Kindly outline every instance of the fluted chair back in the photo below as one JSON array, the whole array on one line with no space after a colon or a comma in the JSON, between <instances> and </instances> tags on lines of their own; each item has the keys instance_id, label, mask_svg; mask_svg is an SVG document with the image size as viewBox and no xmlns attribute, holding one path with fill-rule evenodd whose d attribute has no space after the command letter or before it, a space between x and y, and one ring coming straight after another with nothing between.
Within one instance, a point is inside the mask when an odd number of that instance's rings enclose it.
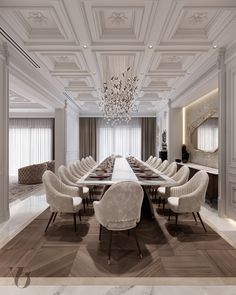
<instances>
[{"instance_id":1,"label":"fluted chair back","mask_svg":"<svg viewBox=\"0 0 236 295\"><path fill-rule=\"evenodd\" d=\"M72 176L68 170L64 165L61 165L58 169L58 175L60 179L64 184L72 186L78 186L75 183L78 179Z\"/></svg>"},{"instance_id":2,"label":"fluted chair back","mask_svg":"<svg viewBox=\"0 0 236 295\"><path fill-rule=\"evenodd\" d=\"M171 177L175 174L177 170L177 166L176 162L172 162L163 172L166 176Z\"/></svg>"},{"instance_id":3,"label":"fluted chair back","mask_svg":"<svg viewBox=\"0 0 236 295\"><path fill-rule=\"evenodd\" d=\"M189 177L190 171L189 167L188 167L185 165L181 167L176 173L176 174L171 177L171 178L177 182L177 185L181 185L187 182Z\"/></svg>"},{"instance_id":4,"label":"fluted chair back","mask_svg":"<svg viewBox=\"0 0 236 295\"><path fill-rule=\"evenodd\" d=\"M138 183L129 181L125 181L112 185L105 193L101 201L94 201L94 207L95 215L99 223L103 226L110 230L118 231L122 230L126 230L134 228L140 220L141 211L141 207L143 199L143 189Z\"/></svg>"},{"instance_id":5,"label":"fluted chair back","mask_svg":"<svg viewBox=\"0 0 236 295\"><path fill-rule=\"evenodd\" d=\"M154 164L157 159L157 157L154 157L150 160L149 165L152 166L153 164L153 162Z\"/></svg>"},{"instance_id":6,"label":"fluted chair back","mask_svg":"<svg viewBox=\"0 0 236 295\"><path fill-rule=\"evenodd\" d=\"M153 158L153 156L151 156L147 159L146 164L150 164L149 163Z\"/></svg>"},{"instance_id":7,"label":"fluted chair back","mask_svg":"<svg viewBox=\"0 0 236 295\"><path fill-rule=\"evenodd\" d=\"M162 159L160 158L156 159L156 160L151 166L156 169L158 169L158 166L159 168L162 163Z\"/></svg>"},{"instance_id":8,"label":"fluted chair back","mask_svg":"<svg viewBox=\"0 0 236 295\"><path fill-rule=\"evenodd\" d=\"M162 172L169 166L169 162L166 160L164 160L159 167L155 168L157 169L161 172Z\"/></svg>"}]
</instances>

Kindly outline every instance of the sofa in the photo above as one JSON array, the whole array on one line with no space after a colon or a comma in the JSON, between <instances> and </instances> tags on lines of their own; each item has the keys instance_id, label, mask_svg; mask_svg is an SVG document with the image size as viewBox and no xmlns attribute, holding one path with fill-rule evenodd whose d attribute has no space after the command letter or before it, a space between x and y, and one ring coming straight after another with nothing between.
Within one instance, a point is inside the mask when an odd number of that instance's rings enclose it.
<instances>
[{"instance_id":1,"label":"sofa","mask_svg":"<svg viewBox=\"0 0 236 295\"><path fill-rule=\"evenodd\" d=\"M21 184L37 184L42 183L42 177L45 171L48 170L55 172L55 161L49 161L43 163L35 164L19 168L18 171L18 183Z\"/></svg>"}]
</instances>

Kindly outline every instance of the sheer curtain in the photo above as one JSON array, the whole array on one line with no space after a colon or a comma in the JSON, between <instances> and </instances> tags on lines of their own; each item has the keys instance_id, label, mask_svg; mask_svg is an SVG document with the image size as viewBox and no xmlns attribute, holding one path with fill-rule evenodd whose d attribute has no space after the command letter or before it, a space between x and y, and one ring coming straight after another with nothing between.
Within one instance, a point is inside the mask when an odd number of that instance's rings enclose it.
<instances>
[{"instance_id":1,"label":"sheer curtain","mask_svg":"<svg viewBox=\"0 0 236 295\"><path fill-rule=\"evenodd\" d=\"M197 128L197 148L206 151L215 151L218 147L218 119L216 118L209 118L201 125Z\"/></svg>"},{"instance_id":2,"label":"sheer curtain","mask_svg":"<svg viewBox=\"0 0 236 295\"><path fill-rule=\"evenodd\" d=\"M116 126L108 125L106 121L102 118L97 118L97 151L98 161L100 161L111 154L115 154L120 155L125 157L130 154L139 158L141 158L141 118L132 118L129 123L122 123Z\"/></svg>"},{"instance_id":3,"label":"sheer curtain","mask_svg":"<svg viewBox=\"0 0 236 295\"><path fill-rule=\"evenodd\" d=\"M9 124L9 175L17 175L18 171L18 168L26 166L31 164L35 164L47 161L52 160L53 152L53 119L15 119L10 119Z\"/></svg>"}]
</instances>

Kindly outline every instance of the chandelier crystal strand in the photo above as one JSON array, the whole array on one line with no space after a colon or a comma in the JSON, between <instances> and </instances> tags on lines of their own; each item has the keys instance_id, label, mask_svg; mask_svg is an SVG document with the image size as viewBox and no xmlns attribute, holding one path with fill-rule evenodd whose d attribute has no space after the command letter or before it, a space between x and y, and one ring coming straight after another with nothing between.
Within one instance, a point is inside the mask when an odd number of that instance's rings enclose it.
<instances>
[{"instance_id":1,"label":"chandelier crystal strand","mask_svg":"<svg viewBox=\"0 0 236 295\"><path fill-rule=\"evenodd\" d=\"M101 92L101 96L100 107L104 114L104 118L113 125L124 121L128 123L131 119L131 112L138 112L137 106L135 100L137 93L137 80L138 82L137 76L132 77L128 77L128 73L130 70L129 66L126 71L122 73L122 78L115 76L111 77L111 78L108 82L104 82L103 87L103 91Z\"/></svg>"}]
</instances>

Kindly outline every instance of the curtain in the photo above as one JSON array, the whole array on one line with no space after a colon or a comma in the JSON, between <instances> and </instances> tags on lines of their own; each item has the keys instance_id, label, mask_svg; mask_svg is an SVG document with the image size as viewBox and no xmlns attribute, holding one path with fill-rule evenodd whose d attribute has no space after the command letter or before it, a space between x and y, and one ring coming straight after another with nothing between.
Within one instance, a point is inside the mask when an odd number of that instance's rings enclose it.
<instances>
[{"instance_id":1,"label":"curtain","mask_svg":"<svg viewBox=\"0 0 236 295\"><path fill-rule=\"evenodd\" d=\"M218 118L208 118L206 121L197 128L197 147L198 149L210 152L215 151L218 147Z\"/></svg>"},{"instance_id":2,"label":"curtain","mask_svg":"<svg viewBox=\"0 0 236 295\"><path fill-rule=\"evenodd\" d=\"M108 122L102 118L97 118L97 152L99 161L103 160L104 158L112 154L120 155L125 157L129 155L129 154L135 156L139 158L141 157L141 122L140 118L132 118L129 123L125 123L125 122L115 126L111 126L111 125L106 123Z\"/></svg>"},{"instance_id":3,"label":"curtain","mask_svg":"<svg viewBox=\"0 0 236 295\"><path fill-rule=\"evenodd\" d=\"M29 165L43 162L52 160L53 154L53 119L20 119L10 119L9 122L9 175L17 175L19 168Z\"/></svg>"},{"instance_id":4,"label":"curtain","mask_svg":"<svg viewBox=\"0 0 236 295\"><path fill-rule=\"evenodd\" d=\"M79 135L80 155L80 159L90 155L96 160L97 158L96 148L96 144L97 136L96 138L97 127L96 118L80 118L79 121Z\"/></svg>"},{"instance_id":5,"label":"curtain","mask_svg":"<svg viewBox=\"0 0 236 295\"><path fill-rule=\"evenodd\" d=\"M156 118L142 118L141 121L141 152L142 160L145 161L147 160L150 155L155 155L156 153L156 149L155 145L156 141Z\"/></svg>"}]
</instances>

